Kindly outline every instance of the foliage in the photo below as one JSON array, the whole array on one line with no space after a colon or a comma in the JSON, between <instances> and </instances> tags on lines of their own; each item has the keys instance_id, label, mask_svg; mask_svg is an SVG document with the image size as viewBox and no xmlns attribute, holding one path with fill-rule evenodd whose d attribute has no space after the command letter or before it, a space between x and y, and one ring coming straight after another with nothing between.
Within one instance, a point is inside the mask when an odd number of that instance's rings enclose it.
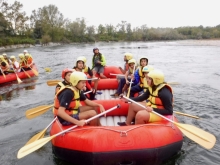
<instances>
[{"instance_id":1,"label":"foliage","mask_svg":"<svg viewBox=\"0 0 220 165\"><path fill-rule=\"evenodd\" d=\"M43 35L41 41L42 44L45 45L47 45L50 41L51 43L51 39L52 40L50 36L46 34L47 35Z\"/></svg>"}]
</instances>

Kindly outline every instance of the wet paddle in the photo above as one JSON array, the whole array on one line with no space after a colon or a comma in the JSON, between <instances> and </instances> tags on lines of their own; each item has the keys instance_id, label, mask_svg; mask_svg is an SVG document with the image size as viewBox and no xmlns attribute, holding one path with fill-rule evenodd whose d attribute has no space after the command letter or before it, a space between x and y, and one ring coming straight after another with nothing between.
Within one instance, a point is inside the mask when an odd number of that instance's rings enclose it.
<instances>
[{"instance_id":1,"label":"wet paddle","mask_svg":"<svg viewBox=\"0 0 220 165\"><path fill-rule=\"evenodd\" d=\"M213 135L203 130L192 125L179 123L173 121L169 119L164 116L159 114L154 111L151 112L171 122L177 126L185 136L186 136L190 139L197 143L203 147L207 149L212 149L216 142L216 137ZM144 109L146 108L146 107L139 103L132 100L127 97L124 96L122 97L129 101L138 105Z\"/></svg>"},{"instance_id":2,"label":"wet paddle","mask_svg":"<svg viewBox=\"0 0 220 165\"><path fill-rule=\"evenodd\" d=\"M56 116L49 125L43 130L32 137L25 145L27 145L39 139L43 138L46 132L46 131L53 123L57 118Z\"/></svg>"},{"instance_id":3,"label":"wet paddle","mask_svg":"<svg viewBox=\"0 0 220 165\"><path fill-rule=\"evenodd\" d=\"M35 75L36 76L38 76L39 75L38 71L37 71L34 69L30 67L30 68Z\"/></svg>"},{"instance_id":4,"label":"wet paddle","mask_svg":"<svg viewBox=\"0 0 220 165\"><path fill-rule=\"evenodd\" d=\"M22 83L21 79L19 78L14 68L12 67L13 70L16 76L18 84Z\"/></svg>"},{"instance_id":5,"label":"wet paddle","mask_svg":"<svg viewBox=\"0 0 220 165\"><path fill-rule=\"evenodd\" d=\"M127 96L128 97L130 97L130 93L132 82L132 78L131 78L128 91ZM134 75L135 69L135 65L132 72L133 76Z\"/></svg>"},{"instance_id":6,"label":"wet paddle","mask_svg":"<svg viewBox=\"0 0 220 165\"><path fill-rule=\"evenodd\" d=\"M55 105L51 104L53 105L43 105L33 108L30 109L25 112L25 115L27 119L31 119L39 116L43 114L53 107ZM93 92L91 91L89 91L87 92L83 93L86 94Z\"/></svg>"},{"instance_id":7,"label":"wet paddle","mask_svg":"<svg viewBox=\"0 0 220 165\"><path fill-rule=\"evenodd\" d=\"M54 138L60 135L73 129L78 127L79 126L75 125L71 127L56 134L55 135L40 139L33 142L27 145L26 145L19 150L17 156L18 160L19 159L35 151L40 148L48 142ZM90 122L90 121L95 119L99 117L104 115L109 112L120 107L119 103L118 105L115 106L101 113L86 120L86 123Z\"/></svg>"},{"instance_id":8,"label":"wet paddle","mask_svg":"<svg viewBox=\"0 0 220 165\"><path fill-rule=\"evenodd\" d=\"M32 77L22 68L21 68L26 75L30 78Z\"/></svg>"}]
</instances>

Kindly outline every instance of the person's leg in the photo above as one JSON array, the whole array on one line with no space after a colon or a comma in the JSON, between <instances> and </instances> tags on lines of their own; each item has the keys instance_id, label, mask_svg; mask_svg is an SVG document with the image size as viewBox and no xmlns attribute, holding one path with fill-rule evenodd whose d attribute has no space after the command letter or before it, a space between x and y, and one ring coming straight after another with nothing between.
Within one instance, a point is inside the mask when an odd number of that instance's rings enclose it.
<instances>
[{"instance_id":1,"label":"person's leg","mask_svg":"<svg viewBox=\"0 0 220 165\"><path fill-rule=\"evenodd\" d=\"M81 106L79 109L79 118L80 120L84 119L88 119L96 115L97 115L97 111L95 107L87 106ZM99 126L101 125L99 119L100 118L97 118L93 120L88 123L88 125L95 126Z\"/></svg>"},{"instance_id":2,"label":"person's leg","mask_svg":"<svg viewBox=\"0 0 220 165\"><path fill-rule=\"evenodd\" d=\"M99 69L98 73L100 74L100 78L104 79L108 79L107 78L104 74L104 66L100 66Z\"/></svg>"},{"instance_id":3,"label":"person's leg","mask_svg":"<svg viewBox=\"0 0 220 165\"><path fill-rule=\"evenodd\" d=\"M143 108L136 104L132 103L129 105L128 114L126 120L126 124L129 125L131 125L132 120L135 118L137 112L141 110L143 110ZM145 106L146 104L147 103L141 102L137 102L140 104Z\"/></svg>"},{"instance_id":4,"label":"person's leg","mask_svg":"<svg viewBox=\"0 0 220 165\"><path fill-rule=\"evenodd\" d=\"M98 70L99 69L95 66L92 70L94 76L96 76Z\"/></svg>"},{"instance_id":5,"label":"person's leg","mask_svg":"<svg viewBox=\"0 0 220 165\"><path fill-rule=\"evenodd\" d=\"M138 83L137 85L136 85L132 87L131 88L130 93L130 97L134 97L134 94L139 92L143 90Z\"/></svg>"},{"instance_id":6,"label":"person's leg","mask_svg":"<svg viewBox=\"0 0 220 165\"><path fill-rule=\"evenodd\" d=\"M145 110L140 110L142 111L137 112L135 119L135 124L145 124L149 122L150 114L149 112Z\"/></svg>"}]
</instances>

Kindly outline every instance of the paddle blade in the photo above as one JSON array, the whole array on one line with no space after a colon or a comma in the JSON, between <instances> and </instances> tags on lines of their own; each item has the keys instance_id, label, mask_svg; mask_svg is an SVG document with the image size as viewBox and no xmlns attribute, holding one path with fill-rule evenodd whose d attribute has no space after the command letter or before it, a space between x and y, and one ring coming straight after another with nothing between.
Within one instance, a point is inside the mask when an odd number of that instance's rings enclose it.
<instances>
[{"instance_id":1,"label":"paddle blade","mask_svg":"<svg viewBox=\"0 0 220 165\"><path fill-rule=\"evenodd\" d=\"M213 135L203 130L192 125L186 124L175 123L185 136L186 136L190 139L197 143L203 147L207 149L212 149L216 142L216 137Z\"/></svg>"},{"instance_id":2,"label":"paddle blade","mask_svg":"<svg viewBox=\"0 0 220 165\"><path fill-rule=\"evenodd\" d=\"M17 80L18 84L22 83L21 79L18 77L17 76Z\"/></svg>"},{"instance_id":3,"label":"paddle blade","mask_svg":"<svg viewBox=\"0 0 220 165\"><path fill-rule=\"evenodd\" d=\"M31 69L35 75L36 76L40 75L39 74L38 71L34 70L36 69L31 68Z\"/></svg>"},{"instance_id":4,"label":"paddle blade","mask_svg":"<svg viewBox=\"0 0 220 165\"><path fill-rule=\"evenodd\" d=\"M26 116L26 118L31 119L36 117L46 112L52 107L54 106L52 105L44 105L40 106L27 110L25 114Z\"/></svg>"},{"instance_id":5,"label":"paddle blade","mask_svg":"<svg viewBox=\"0 0 220 165\"><path fill-rule=\"evenodd\" d=\"M39 139L43 138L45 134L47 129L45 129L43 130L37 134L32 137L25 145L27 145Z\"/></svg>"},{"instance_id":6,"label":"paddle blade","mask_svg":"<svg viewBox=\"0 0 220 165\"><path fill-rule=\"evenodd\" d=\"M33 142L27 145L26 145L19 150L17 156L18 160L19 159L35 151L40 148L55 137L57 136L51 136L49 137L43 138Z\"/></svg>"},{"instance_id":7,"label":"paddle blade","mask_svg":"<svg viewBox=\"0 0 220 165\"><path fill-rule=\"evenodd\" d=\"M47 83L48 86L55 86L60 82L62 81L60 80L48 80Z\"/></svg>"}]
</instances>

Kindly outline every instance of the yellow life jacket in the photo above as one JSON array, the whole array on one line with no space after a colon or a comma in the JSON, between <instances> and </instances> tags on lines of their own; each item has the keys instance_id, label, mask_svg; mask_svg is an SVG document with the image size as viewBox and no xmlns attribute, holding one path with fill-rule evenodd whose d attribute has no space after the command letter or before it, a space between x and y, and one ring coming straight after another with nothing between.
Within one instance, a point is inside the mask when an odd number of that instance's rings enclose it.
<instances>
[{"instance_id":1,"label":"yellow life jacket","mask_svg":"<svg viewBox=\"0 0 220 165\"><path fill-rule=\"evenodd\" d=\"M84 66L86 67L81 71L86 74L88 73L88 66Z\"/></svg>"},{"instance_id":2,"label":"yellow life jacket","mask_svg":"<svg viewBox=\"0 0 220 165\"><path fill-rule=\"evenodd\" d=\"M74 94L74 97L71 102L67 110L66 108L65 111L68 115L76 114L78 113L78 109L80 105L80 91L73 88L74 87L68 86L63 86L65 87L61 87L61 88L57 93L55 96L54 101L54 106L53 111L54 115L57 115L58 114L58 110L60 106L59 99L58 101L58 96L64 89L68 89L67 88L72 90Z\"/></svg>"},{"instance_id":3,"label":"yellow life jacket","mask_svg":"<svg viewBox=\"0 0 220 165\"><path fill-rule=\"evenodd\" d=\"M147 84L147 79L145 77L143 80L143 85L142 87L144 91L145 93L149 87L148 82ZM141 84L140 83L140 85L141 85Z\"/></svg>"},{"instance_id":4,"label":"yellow life jacket","mask_svg":"<svg viewBox=\"0 0 220 165\"><path fill-rule=\"evenodd\" d=\"M161 100L158 96L158 94L159 90L166 86L169 89L171 93L173 93L172 90L172 89L168 84L162 83L164 84L160 84L156 89L157 90L152 91L152 88L150 87L148 87L148 89L150 93L150 95L148 99L147 106L149 106L153 108L164 109L164 107Z\"/></svg>"},{"instance_id":5,"label":"yellow life jacket","mask_svg":"<svg viewBox=\"0 0 220 165\"><path fill-rule=\"evenodd\" d=\"M140 86L143 87L143 80L145 77L142 71L143 67L141 66L139 66L139 72L140 82Z\"/></svg>"}]
</instances>

